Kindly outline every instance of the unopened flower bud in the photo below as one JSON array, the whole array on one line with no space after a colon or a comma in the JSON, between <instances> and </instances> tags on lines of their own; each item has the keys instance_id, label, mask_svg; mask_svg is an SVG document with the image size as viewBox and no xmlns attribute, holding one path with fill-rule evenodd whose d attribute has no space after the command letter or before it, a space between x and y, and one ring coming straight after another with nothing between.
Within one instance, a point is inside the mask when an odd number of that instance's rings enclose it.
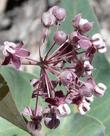
<instances>
[{"instance_id":1,"label":"unopened flower bud","mask_svg":"<svg viewBox=\"0 0 110 136\"><path fill-rule=\"evenodd\" d=\"M54 6L53 6L50 8L49 8L48 12L51 14L53 14L53 10L57 8L60 8L56 5Z\"/></svg>"},{"instance_id":2,"label":"unopened flower bud","mask_svg":"<svg viewBox=\"0 0 110 136\"><path fill-rule=\"evenodd\" d=\"M43 24L45 27L49 27L55 24L56 20L55 16L49 13L50 12L46 12L44 13L43 14L41 20Z\"/></svg>"},{"instance_id":3,"label":"unopened flower bud","mask_svg":"<svg viewBox=\"0 0 110 136\"><path fill-rule=\"evenodd\" d=\"M62 8L56 7L58 8L54 8L52 14L53 12L53 14L56 18L59 22L60 21L64 20L64 19L66 16L66 10L63 8Z\"/></svg>"},{"instance_id":4,"label":"unopened flower bud","mask_svg":"<svg viewBox=\"0 0 110 136\"><path fill-rule=\"evenodd\" d=\"M58 127L60 123L60 120L56 117L55 113L48 113L44 118L44 123L46 126L47 127L51 129L54 129Z\"/></svg>"},{"instance_id":5,"label":"unopened flower bud","mask_svg":"<svg viewBox=\"0 0 110 136\"><path fill-rule=\"evenodd\" d=\"M83 32L89 32L87 31L91 30L92 26L94 25L86 19L81 18L80 22L79 23L80 30Z\"/></svg>"},{"instance_id":6,"label":"unopened flower bud","mask_svg":"<svg viewBox=\"0 0 110 136\"><path fill-rule=\"evenodd\" d=\"M66 40L67 38L66 32L65 34L63 31L57 31L54 36L54 41L59 45L63 44Z\"/></svg>"}]
</instances>

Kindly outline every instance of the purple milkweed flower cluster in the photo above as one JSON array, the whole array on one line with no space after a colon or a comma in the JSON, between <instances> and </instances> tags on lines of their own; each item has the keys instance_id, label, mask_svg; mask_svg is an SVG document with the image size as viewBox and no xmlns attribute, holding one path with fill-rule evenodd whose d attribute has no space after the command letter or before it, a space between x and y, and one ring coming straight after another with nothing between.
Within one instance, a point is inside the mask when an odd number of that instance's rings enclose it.
<instances>
[{"instance_id":1,"label":"purple milkweed flower cluster","mask_svg":"<svg viewBox=\"0 0 110 136\"><path fill-rule=\"evenodd\" d=\"M45 43L49 35L49 31L51 27L57 28L54 34L52 43L46 55L42 56L40 55L40 61L38 62L34 60L27 58L30 54L27 50L23 49L23 43L16 44L9 42L5 42L3 48L3 54L5 55L5 59L2 65L5 65L10 63L15 65L16 68L19 68L21 64L21 59L24 58L28 60L29 64L39 65L41 69L39 79L34 79L30 82L33 88L32 98L36 100L36 105L34 110L28 107L24 110L23 114L30 116L30 120L26 126L31 130L41 129L41 121L44 120L44 123L48 128L53 129L58 127L60 123L60 118L64 117L70 114L71 112L69 105L76 105L79 113L83 115L87 113L90 109L91 104L94 100L94 96L103 96L107 87L102 83L96 83L94 78L92 74L95 69L92 63L95 53L105 53L107 49L103 39L99 33L94 34L91 38L86 34L93 28L93 23L84 18L79 14L74 17L72 21L73 32L67 34L63 31L59 29L60 24L64 21L66 16L66 11L62 7L55 6L46 11L42 16L41 20L44 26L43 35L41 41L41 45ZM44 108L39 105L39 98L43 99L45 103L45 107ZM50 73L54 75L55 78L53 80L49 75ZM53 47L57 48L52 52ZM39 50L40 53L40 47Z\"/></svg>"}]
</instances>

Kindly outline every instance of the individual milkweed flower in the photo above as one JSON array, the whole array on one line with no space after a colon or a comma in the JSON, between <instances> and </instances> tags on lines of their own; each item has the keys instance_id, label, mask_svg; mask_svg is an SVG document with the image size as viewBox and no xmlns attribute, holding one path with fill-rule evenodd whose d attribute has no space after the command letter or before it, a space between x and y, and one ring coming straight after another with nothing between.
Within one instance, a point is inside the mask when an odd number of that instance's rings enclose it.
<instances>
[{"instance_id":1,"label":"individual milkweed flower","mask_svg":"<svg viewBox=\"0 0 110 136\"><path fill-rule=\"evenodd\" d=\"M98 83L98 85L96 86L94 91L96 95L101 96L103 96L107 88L106 85L105 85L102 83Z\"/></svg>"},{"instance_id":2,"label":"individual milkweed flower","mask_svg":"<svg viewBox=\"0 0 110 136\"><path fill-rule=\"evenodd\" d=\"M84 83L84 85L83 83L79 89L79 92L81 96L89 97L92 96L93 92L93 86L89 83Z\"/></svg>"},{"instance_id":3,"label":"individual milkweed flower","mask_svg":"<svg viewBox=\"0 0 110 136\"><path fill-rule=\"evenodd\" d=\"M77 17L76 15L72 21L72 24L74 28L75 28L79 31L83 33L88 32L90 29L91 31L91 29L93 26L92 22L90 22L86 19L82 18L80 14L77 15Z\"/></svg>"},{"instance_id":4,"label":"individual milkweed flower","mask_svg":"<svg viewBox=\"0 0 110 136\"><path fill-rule=\"evenodd\" d=\"M19 68L21 65L21 58L25 58L29 56L30 54L30 52L23 48L24 44L21 42L16 44L12 42L5 41L3 47L3 54L5 57L4 61L3 61L2 65L6 65L11 63L12 64L17 68Z\"/></svg>"},{"instance_id":5,"label":"individual milkweed flower","mask_svg":"<svg viewBox=\"0 0 110 136\"><path fill-rule=\"evenodd\" d=\"M72 69L73 70L69 69L65 69L64 72L63 70L59 76L59 78L61 82L63 85L67 85L67 86L71 84L72 83L73 83L77 82L78 79L76 73L75 75L75 71Z\"/></svg>"},{"instance_id":6,"label":"individual milkweed flower","mask_svg":"<svg viewBox=\"0 0 110 136\"><path fill-rule=\"evenodd\" d=\"M90 103L85 100L84 100L78 105L78 109L81 115L82 113L82 115L86 114L86 111L87 113L90 109Z\"/></svg>"},{"instance_id":7,"label":"individual milkweed flower","mask_svg":"<svg viewBox=\"0 0 110 136\"><path fill-rule=\"evenodd\" d=\"M26 107L22 113L24 117L26 116L30 116L31 120L32 121L27 121L27 130L28 128L29 132L33 132L37 130L40 130L41 128L42 113L42 109L38 104L37 109L33 110L29 107Z\"/></svg>"},{"instance_id":8,"label":"individual milkweed flower","mask_svg":"<svg viewBox=\"0 0 110 136\"><path fill-rule=\"evenodd\" d=\"M107 48L103 39L102 40L102 36L98 33L97 33L93 35L92 38L92 42L94 46L95 46L99 53L105 53L107 50Z\"/></svg>"},{"instance_id":9,"label":"individual milkweed flower","mask_svg":"<svg viewBox=\"0 0 110 136\"><path fill-rule=\"evenodd\" d=\"M88 60L85 60L83 65L85 70L84 75L89 75L87 76L91 75L94 68L90 63Z\"/></svg>"}]
</instances>

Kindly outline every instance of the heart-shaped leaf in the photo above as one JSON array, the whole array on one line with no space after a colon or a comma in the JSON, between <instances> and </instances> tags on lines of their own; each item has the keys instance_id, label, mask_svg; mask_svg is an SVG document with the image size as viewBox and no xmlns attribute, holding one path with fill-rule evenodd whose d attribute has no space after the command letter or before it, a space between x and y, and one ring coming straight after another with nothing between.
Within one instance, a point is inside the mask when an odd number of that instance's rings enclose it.
<instances>
[{"instance_id":1,"label":"heart-shaped leaf","mask_svg":"<svg viewBox=\"0 0 110 136\"><path fill-rule=\"evenodd\" d=\"M36 78L33 75L25 73L26 72L21 72L10 67L4 66L0 68L0 101L0 116L6 119L14 124L19 127L27 131L26 123L25 122L20 112L24 109L24 107L29 105L32 93L32 89L29 81L34 78Z\"/></svg>"}]
</instances>

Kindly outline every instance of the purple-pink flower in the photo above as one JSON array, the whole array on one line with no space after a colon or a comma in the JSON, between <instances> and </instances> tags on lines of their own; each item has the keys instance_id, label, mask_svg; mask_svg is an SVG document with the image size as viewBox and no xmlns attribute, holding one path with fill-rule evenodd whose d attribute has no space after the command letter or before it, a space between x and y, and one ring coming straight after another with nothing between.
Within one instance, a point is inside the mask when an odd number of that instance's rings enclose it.
<instances>
[{"instance_id":1,"label":"purple-pink flower","mask_svg":"<svg viewBox=\"0 0 110 136\"><path fill-rule=\"evenodd\" d=\"M12 64L17 68L19 68L21 65L21 58L25 58L29 56L30 54L30 52L23 48L24 44L21 42L16 44L12 42L5 41L3 47L3 54L5 57L4 61L3 61L2 65Z\"/></svg>"},{"instance_id":2,"label":"purple-pink flower","mask_svg":"<svg viewBox=\"0 0 110 136\"><path fill-rule=\"evenodd\" d=\"M93 28L93 23L88 21L88 20L84 18L83 19L79 13L77 16L76 15L72 22L73 27L82 33L89 32L87 31L91 30L92 26Z\"/></svg>"}]
</instances>

